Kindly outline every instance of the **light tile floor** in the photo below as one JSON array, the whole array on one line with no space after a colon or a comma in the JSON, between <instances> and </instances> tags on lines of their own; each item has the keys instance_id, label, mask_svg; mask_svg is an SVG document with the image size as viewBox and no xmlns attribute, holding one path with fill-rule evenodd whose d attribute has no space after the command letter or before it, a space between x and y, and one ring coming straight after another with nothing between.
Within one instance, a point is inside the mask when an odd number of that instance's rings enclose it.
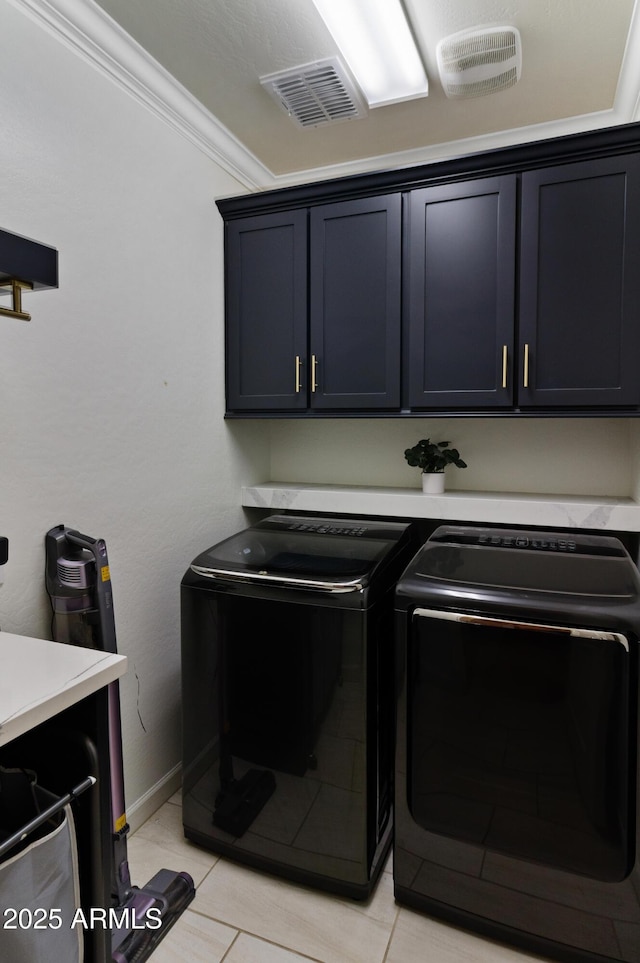
<instances>
[{"instance_id":1,"label":"light tile floor","mask_svg":"<svg viewBox=\"0 0 640 963\"><path fill-rule=\"evenodd\" d=\"M544 959L471 934L399 906L394 900L390 862L382 876L372 897L365 903L324 894L248 869L209 852L185 840L182 832L180 794L176 794L128 840L132 881L141 886L161 868L190 872L198 888L194 901L155 950L152 963L302 963L312 961L319 963L531 963Z\"/></svg>"}]
</instances>

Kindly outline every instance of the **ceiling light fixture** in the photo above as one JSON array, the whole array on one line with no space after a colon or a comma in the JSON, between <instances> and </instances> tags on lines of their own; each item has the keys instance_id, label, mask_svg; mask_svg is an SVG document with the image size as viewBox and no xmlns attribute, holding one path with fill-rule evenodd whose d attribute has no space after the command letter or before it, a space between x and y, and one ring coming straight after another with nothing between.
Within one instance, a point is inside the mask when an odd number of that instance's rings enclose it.
<instances>
[{"instance_id":1,"label":"ceiling light fixture","mask_svg":"<svg viewBox=\"0 0 640 963\"><path fill-rule=\"evenodd\" d=\"M428 82L424 66L405 15L401 0L312 0L336 42L361 88L371 108L428 95Z\"/></svg>"}]
</instances>

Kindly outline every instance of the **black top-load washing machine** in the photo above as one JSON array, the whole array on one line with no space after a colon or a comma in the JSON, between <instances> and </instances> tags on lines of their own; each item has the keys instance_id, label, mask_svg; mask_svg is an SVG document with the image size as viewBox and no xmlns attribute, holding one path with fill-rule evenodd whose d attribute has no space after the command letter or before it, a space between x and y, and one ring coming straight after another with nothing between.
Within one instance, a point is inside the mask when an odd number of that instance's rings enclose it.
<instances>
[{"instance_id":1,"label":"black top-load washing machine","mask_svg":"<svg viewBox=\"0 0 640 963\"><path fill-rule=\"evenodd\" d=\"M613 537L454 526L438 527L399 580L396 597L398 685L394 878L396 899L413 907L561 959L640 962L640 862L638 854L638 644L640 633L640 581L637 568L619 540Z\"/></svg>"},{"instance_id":2,"label":"black top-load washing machine","mask_svg":"<svg viewBox=\"0 0 640 963\"><path fill-rule=\"evenodd\" d=\"M186 837L212 850L285 877L358 898L369 895L391 841L393 754L393 592L398 577L416 550L412 525L380 521L273 515L200 554L186 572L181 586L183 702L183 824Z\"/></svg>"}]
</instances>

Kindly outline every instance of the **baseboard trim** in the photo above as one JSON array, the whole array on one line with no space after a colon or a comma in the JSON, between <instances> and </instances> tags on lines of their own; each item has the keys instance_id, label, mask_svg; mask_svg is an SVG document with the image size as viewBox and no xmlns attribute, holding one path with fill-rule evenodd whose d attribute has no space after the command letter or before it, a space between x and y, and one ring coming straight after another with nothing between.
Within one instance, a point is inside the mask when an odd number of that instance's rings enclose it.
<instances>
[{"instance_id":1,"label":"baseboard trim","mask_svg":"<svg viewBox=\"0 0 640 963\"><path fill-rule=\"evenodd\" d=\"M141 827L143 823L173 795L180 789L181 781L182 765L178 764L157 782L146 792L127 808L127 820L132 833Z\"/></svg>"}]
</instances>

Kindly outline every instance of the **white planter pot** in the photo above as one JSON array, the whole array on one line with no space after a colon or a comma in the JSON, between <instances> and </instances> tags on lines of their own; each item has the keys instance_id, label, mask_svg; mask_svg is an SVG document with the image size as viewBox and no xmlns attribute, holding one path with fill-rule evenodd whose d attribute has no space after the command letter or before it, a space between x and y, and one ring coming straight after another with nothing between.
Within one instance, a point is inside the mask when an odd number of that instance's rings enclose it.
<instances>
[{"instance_id":1,"label":"white planter pot","mask_svg":"<svg viewBox=\"0 0 640 963\"><path fill-rule=\"evenodd\" d=\"M435 473L422 473L422 489L425 494L440 494L444 492L445 488L445 472L437 472Z\"/></svg>"}]
</instances>

